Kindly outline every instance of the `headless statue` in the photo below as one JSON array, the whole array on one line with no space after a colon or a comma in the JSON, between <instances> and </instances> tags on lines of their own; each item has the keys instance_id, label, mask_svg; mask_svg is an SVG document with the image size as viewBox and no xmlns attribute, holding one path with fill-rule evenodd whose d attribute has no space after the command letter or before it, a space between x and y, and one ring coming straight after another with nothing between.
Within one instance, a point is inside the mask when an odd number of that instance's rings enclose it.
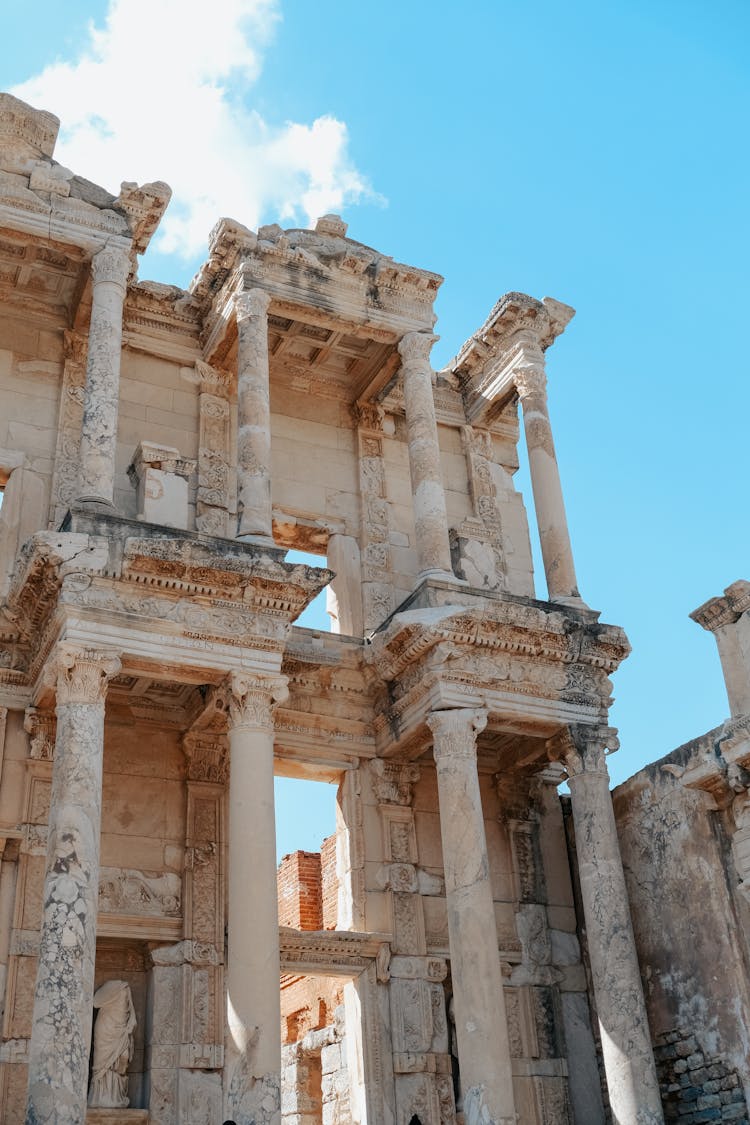
<instances>
[{"instance_id":1,"label":"headless statue","mask_svg":"<svg viewBox=\"0 0 750 1125\"><path fill-rule=\"evenodd\" d=\"M94 1038L92 1072L88 1101L89 1106L103 1108L125 1108L129 1107L127 1068L133 1054L133 1032L136 1025L136 1019L129 984L120 980L111 980L104 983L94 994L93 1003L98 1012L94 1029Z\"/></svg>"}]
</instances>

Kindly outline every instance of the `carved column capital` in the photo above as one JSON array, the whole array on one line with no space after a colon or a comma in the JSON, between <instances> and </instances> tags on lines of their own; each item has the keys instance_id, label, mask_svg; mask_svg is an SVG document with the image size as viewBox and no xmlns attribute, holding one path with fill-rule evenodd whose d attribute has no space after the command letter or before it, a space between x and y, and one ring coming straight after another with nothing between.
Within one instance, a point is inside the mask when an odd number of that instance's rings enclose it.
<instances>
[{"instance_id":1,"label":"carved column capital","mask_svg":"<svg viewBox=\"0 0 750 1125\"><path fill-rule=\"evenodd\" d=\"M352 416L358 428L372 431L377 433L381 433L383 428L383 420L385 416L385 410L380 403L367 402L365 403L355 403L351 409Z\"/></svg>"},{"instance_id":2,"label":"carved column capital","mask_svg":"<svg viewBox=\"0 0 750 1125\"><path fill-rule=\"evenodd\" d=\"M189 781L205 782L224 784L228 778L228 757L225 736L209 731L191 731L183 736L183 748L187 761L187 775Z\"/></svg>"},{"instance_id":3,"label":"carved column capital","mask_svg":"<svg viewBox=\"0 0 750 1125\"><path fill-rule=\"evenodd\" d=\"M124 293L132 265L129 252L123 248L111 245L106 245L94 255L91 262L92 279L95 287L100 284L109 283L118 286Z\"/></svg>"},{"instance_id":4,"label":"carved column capital","mask_svg":"<svg viewBox=\"0 0 750 1125\"><path fill-rule=\"evenodd\" d=\"M96 704L104 700L110 679L119 673L121 666L120 660L114 653L101 650L81 648L63 643L55 650L46 666L44 676L47 683L55 688L58 705L77 704Z\"/></svg>"},{"instance_id":5,"label":"carved column capital","mask_svg":"<svg viewBox=\"0 0 750 1125\"><path fill-rule=\"evenodd\" d=\"M522 403L533 395L540 395L546 397L547 380L543 358L541 360L523 364L514 370L514 381L517 392Z\"/></svg>"},{"instance_id":6,"label":"carved column capital","mask_svg":"<svg viewBox=\"0 0 750 1125\"><path fill-rule=\"evenodd\" d=\"M404 335L399 342L398 350L402 360L402 365L405 369L413 366L430 368L430 353L434 343L439 340L439 336L429 332L411 332Z\"/></svg>"},{"instance_id":7,"label":"carved column capital","mask_svg":"<svg viewBox=\"0 0 750 1125\"><path fill-rule=\"evenodd\" d=\"M237 293L234 297L234 308L238 323L250 317L265 317L271 300L270 296L264 289L256 288Z\"/></svg>"},{"instance_id":8,"label":"carved column capital","mask_svg":"<svg viewBox=\"0 0 750 1125\"><path fill-rule=\"evenodd\" d=\"M547 746L550 760L564 762L569 779L585 774L590 775L597 774L609 779L606 756L620 748L616 729L611 727L582 724L571 724L548 741Z\"/></svg>"},{"instance_id":9,"label":"carved column capital","mask_svg":"<svg viewBox=\"0 0 750 1125\"><path fill-rule=\"evenodd\" d=\"M30 707L26 709L24 720L24 728L31 737L30 746L30 755L32 759L46 761L53 761L56 732L56 716L53 710Z\"/></svg>"},{"instance_id":10,"label":"carved column capital","mask_svg":"<svg viewBox=\"0 0 750 1125\"><path fill-rule=\"evenodd\" d=\"M87 336L73 330L64 330L63 335L63 345L64 357L67 364L85 369L86 360L88 348L88 340Z\"/></svg>"},{"instance_id":11,"label":"carved column capital","mask_svg":"<svg viewBox=\"0 0 750 1125\"><path fill-rule=\"evenodd\" d=\"M458 758L476 758L476 736L487 726L487 713L484 708L468 709L459 709L431 712L426 721L434 736L433 751L436 762Z\"/></svg>"},{"instance_id":12,"label":"carved column capital","mask_svg":"<svg viewBox=\"0 0 750 1125\"><path fill-rule=\"evenodd\" d=\"M288 697L288 680L286 676L239 672L231 674L230 683L229 708L229 727L230 731L240 728L251 729L273 730L273 709L276 704L284 702Z\"/></svg>"},{"instance_id":13,"label":"carved column capital","mask_svg":"<svg viewBox=\"0 0 750 1125\"><path fill-rule=\"evenodd\" d=\"M375 797L379 804L391 804L405 806L410 806L413 799L413 787L420 779L420 767L414 763L401 763L389 761L379 758L375 758L370 761L370 770Z\"/></svg>"},{"instance_id":14,"label":"carved column capital","mask_svg":"<svg viewBox=\"0 0 750 1125\"><path fill-rule=\"evenodd\" d=\"M199 389L201 393L205 392L217 395L226 395L232 381L232 376L228 371L216 368L200 360L196 360L194 366Z\"/></svg>"}]
</instances>

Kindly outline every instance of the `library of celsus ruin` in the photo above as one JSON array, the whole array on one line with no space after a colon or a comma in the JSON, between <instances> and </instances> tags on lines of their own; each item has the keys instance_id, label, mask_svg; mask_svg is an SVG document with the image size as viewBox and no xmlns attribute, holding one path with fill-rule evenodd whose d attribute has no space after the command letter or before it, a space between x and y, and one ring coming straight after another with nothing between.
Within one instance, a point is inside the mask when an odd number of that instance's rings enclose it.
<instances>
[{"instance_id":1,"label":"library of celsus ruin","mask_svg":"<svg viewBox=\"0 0 750 1125\"><path fill-rule=\"evenodd\" d=\"M222 218L210 234L208 255L188 289L138 280L137 266L171 198L167 185L124 183L116 197L54 161L57 118L0 94L0 1120L10 1125L512 1125L654 1125L665 1120L746 1122L748 975L750 813L746 798L750 688L750 598L742 583L732 586L726 647L734 717L721 731L729 767L700 773L701 746L652 779L636 776L611 799L606 757L618 744L608 720L612 675L630 650L622 628L601 622L578 589L547 405L545 355L574 314L560 301L507 292L443 371L432 371L433 304L442 279L351 240L339 216L324 215L312 230L250 229ZM677 889L685 838L678 808L671 842L658 824L661 786L674 789L710 834L719 815L726 834L705 861L724 883L711 894L737 903L736 922L710 921L692 948L676 902L658 912L659 857ZM289 854L277 870L274 777L283 775L337 786L336 830L320 851ZM545 576L535 585L526 506L514 483L522 424ZM673 921L684 946L683 1004L665 978L678 972L657 937ZM731 1011L732 978L713 988L706 960L709 941L732 957L739 999ZM296 618L325 589L332 631L298 627ZM319 565L286 561L290 550L318 556ZM715 608L703 607L701 623L719 630Z\"/></svg>"}]
</instances>

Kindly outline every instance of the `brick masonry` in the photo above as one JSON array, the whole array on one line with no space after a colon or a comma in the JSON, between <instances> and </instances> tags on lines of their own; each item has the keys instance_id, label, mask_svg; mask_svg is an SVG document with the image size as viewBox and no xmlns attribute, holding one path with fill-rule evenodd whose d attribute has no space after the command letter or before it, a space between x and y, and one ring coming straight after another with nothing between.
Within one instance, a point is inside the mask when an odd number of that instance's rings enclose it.
<instances>
[{"instance_id":1,"label":"brick masonry","mask_svg":"<svg viewBox=\"0 0 750 1125\"><path fill-rule=\"evenodd\" d=\"M731 1122L735 1125L748 1125L749 1121L745 1095L737 1072L728 1068L719 1058L705 1055L694 1036L676 1030L660 1036L654 1051L660 1085L666 1123L678 1122L682 1125L709 1125L713 1122Z\"/></svg>"}]
</instances>

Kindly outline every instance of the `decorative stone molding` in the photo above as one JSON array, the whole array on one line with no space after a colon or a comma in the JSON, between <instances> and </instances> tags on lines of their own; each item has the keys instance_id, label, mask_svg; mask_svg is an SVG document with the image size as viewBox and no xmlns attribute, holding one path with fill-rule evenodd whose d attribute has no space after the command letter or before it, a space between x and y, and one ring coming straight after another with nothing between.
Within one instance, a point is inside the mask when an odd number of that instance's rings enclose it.
<instances>
[{"instance_id":1,"label":"decorative stone molding","mask_svg":"<svg viewBox=\"0 0 750 1125\"><path fill-rule=\"evenodd\" d=\"M435 343L439 340L439 336L432 333L422 332L410 332L403 336L398 345L398 351L402 358L402 367L407 368L413 366L426 367L430 366L430 353ZM431 378L434 377L430 367Z\"/></svg>"},{"instance_id":2,"label":"decorative stone molding","mask_svg":"<svg viewBox=\"0 0 750 1125\"><path fill-rule=\"evenodd\" d=\"M201 360L196 360L194 366L195 375L201 391L225 397L228 393L233 381L231 373L226 370L212 366Z\"/></svg>"},{"instance_id":3,"label":"decorative stone molding","mask_svg":"<svg viewBox=\"0 0 750 1125\"><path fill-rule=\"evenodd\" d=\"M386 475L383 444L384 436L383 428L384 410L378 403L358 403L353 412L357 427L359 486L361 502L361 531L360 535L363 619L365 634L373 631L389 616L393 608L393 594L391 585L390 508L387 496Z\"/></svg>"},{"instance_id":4,"label":"decorative stone molding","mask_svg":"<svg viewBox=\"0 0 750 1125\"><path fill-rule=\"evenodd\" d=\"M229 699L229 716L230 730L239 728L273 730L273 711L275 704L284 703L288 697L288 680L286 676L277 676L249 673L232 673L230 682L231 692Z\"/></svg>"},{"instance_id":5,"label":"decorative stone molding","mask_svg":"<svg viewBox=\"0 0 750 1125\"><path fill-rule=\"evenodd\" d=\"M52 761L54 754L56 731L56 716L55 711L31 707L26 710L24 720L24 728L30 736L30 757L35 760Z\"/></svg>"},{"instance_id":6,"label":"decorative stone molding","mask_svg":"<svg viewBox=\"0 0 750 1125\"><path fill-rule=\"evenodd\" d=\"M122 664L117 656L100 650L79 648L64 644L58 647L46 666L44 675L48 683L56 689L58 705L77 704L95 704L103 702L110 679L119 673Z\"/></svg>"},{"instance_id":7,"label":"decorative stone molding","mask_svg":"<svg viewBox=\"0 0 750 1125\"><path fill-rule=\"evenodd\" d=\"M226 739L210 732L192 731L183 737L183 747L187 760L187 774L190 781L225 784L228 779L229 767Z\"/></svg>"},{"instance_id":8,"label":"decorative stone molding","mask_svg":"<svg viewBox=\"0 0 750 1125\"><path fill-rule=\"evenodd\" d=\"M181 911L181 882L179 874L167 872L146 872L134 869L101 867L99 877L98 906L100 912L115 914L178 917Z\"/></svg>"},{"instance_id":9,"label":"decorative stone molding","mask_svg":"<svg viewBox=\"0 0 750 1125\"><path fill-rule=\"evenodd\" d=\"M548 741L547 745L549 757L554 761L562 761L570 778L583 773L608 775L606 756L620 748L616 728L601 726L590 726L583 724L572 724Z\"/></svg>"},{"instance_id":10,"label":"decorative stone molding","mask_svg":"<svg viewBox=\"0 0 750 1125\"><path fill-rule=\"evenodd\" d=\"M534 395L546 396L547 380L543 359L537 362L521 364L514 368L514 383L519 396L522 402Z\"/></svg>"},{"instance_id":11,"label":"decorative stone molding","mask_svg":"<svg viewBox=\"0 0 750 1125\"><path fill-rule=\"evenodd\" d=\"M435 759L476 758L476 737L487 726L487 712L483 709L461 709L431 712L425 721L434 735L433 750Z\"/></svg>"},{"instance_id":12,"label":"decorative stone molding","mask_svg":"<svg viewBox=\"0 0 750 1125\"><path fill-rule=\"evenodd\" d=\"M410 806L413 799L413 787L419 780L421 772L419 766L413 763L399 763L376 758L369 763L374 794L379 804L386 803L405 806Z\"/></svg>"},{"instance_id":13,"label":"decorative stone molding","mask_svg":"<svg viewBox=\"0 0 750 1125\"><path fill-rule=\"evenodd\" d=\"M128 277L132 267L130 254L121 247L113 245L106 245L93 256L91 262L92 279L95 287L101 284L112 284L121 289L124 297Z\"/></svg>"},{"instance_id":14,"label":"decorative stone molding","mask_svg":"<svg viewBox=\"0 0 750 1125\"><path fill-rule=\"evenodd\" d=\"M88 338L82 334L67 329L63 334L64 354L65 358L60 396L59 417L54 469L51 493L50 520L53 528L58 528L76 495L80 460L80 448L88 342Z\"/></svg>"},{"instance_id":15,"label":"decorative stone molding","mask_svg":"<svg viewBox=\"0 0 750 1125\"><path fill-rule=\"evenodd\" d=\"M743 580L738 580L726 588L723 596L713 598L704 603L690 614L691 619L710 632L714 632L726 625L735 623L750 607L750 582Z\"/></svg>"},{"instance_id":16,"label":"decorative stone molding","mask_svg":"<svg viewBox=\"0 0 750 1125\"><path fill-rule=\"evenodd\" d=\"M265 317L271 301L270 295L264 290L259 288L254 288L235 294L234 307L238 322L251 317Z\"/></svg>"}]
</instances>

